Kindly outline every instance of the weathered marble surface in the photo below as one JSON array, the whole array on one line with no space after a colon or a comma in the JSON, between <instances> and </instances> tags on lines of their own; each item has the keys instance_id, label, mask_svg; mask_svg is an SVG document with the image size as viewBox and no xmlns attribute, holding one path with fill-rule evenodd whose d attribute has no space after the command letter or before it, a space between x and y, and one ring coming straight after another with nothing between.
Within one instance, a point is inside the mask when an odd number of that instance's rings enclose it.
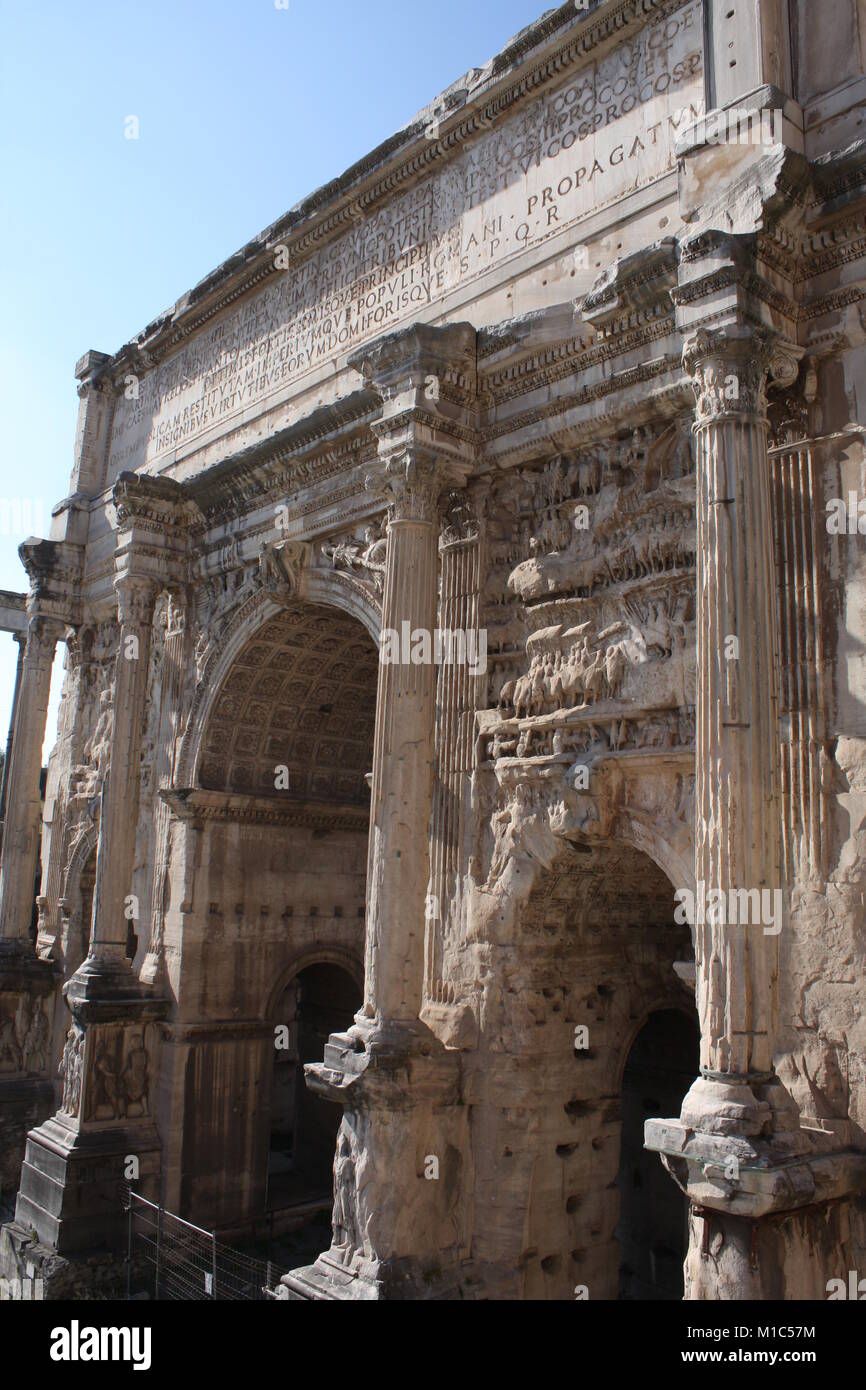
<instances>
[{"instance_id":1,"label":"weathered marble surface","mask_svg":"<svg viewBox=\"0 0 866 1390\"><path fill-rule=\"evenodd\" d=\"M684 1290L690 1298L824 1297L828 1281L862 1265L866 1054L862 999L866 858L865 540L855 510L866 495L864 25L854 0L833 0L834 23L817 25L813 0L604 1L550 12L483 69L472 71L358 167L274 224L117 354L87 353L76 367L81 405L71 488L46 540L23 548L31 585L0 885L0 1092L4 1183L14 1181L28 1137L17 1216L1 1245L10 1274L31 1223L59 1292L87 1244L118 1239L110 1195L130 1152L141 1157L140 1189L196 1222L250 1231L266 1210L275 1031L313 967L340 970L360 1003L306 1061L309 1098L334 1102L333 1240L313 1265L284 1274L289 1298L616 1297L622 1253L640 1245L617 1187L634 1148L624 1076L646 1020L673 1012L701 1031L700 1059L672 1059L683 1110L649 1117L647 1148L664 1156L671 1210L693 1203ZM484 632L484 666L388 664L376 659L381 628ZM45 791L36 949L28 938L49 649L68 650L59 732ZM680 910L706 889L780 894L779 932ZM697 117L718 107L779 115L772 145L711 140ZM854 495L854 529L827 530L827 508Z\"/></svg>"}]
</instances>

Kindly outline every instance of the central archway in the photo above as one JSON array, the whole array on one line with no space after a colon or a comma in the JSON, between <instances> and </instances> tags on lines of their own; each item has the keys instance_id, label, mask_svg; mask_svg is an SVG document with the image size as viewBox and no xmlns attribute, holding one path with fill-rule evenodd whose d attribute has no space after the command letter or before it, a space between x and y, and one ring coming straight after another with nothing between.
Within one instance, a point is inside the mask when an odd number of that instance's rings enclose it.
<instances>
[{"instance_id":1,"label":"central archway","mask_svg":"<svg viewBox=\"0 0 866 1390\"><path fill-rule=\"evenodd\" d=\"M619 1286L621 1208L618 1178L628 1099L621 1088L630 1043L650 1013L691 1007L673 964L692 959L690 928L675 919L674 884L647 854L618 840L565 846L551 865L540 872L497 951L497 980L487 985L480 1065L503 1081L487 1088L489 1099L473 1113L477 1170L474 1238L491 1267L511 1271L497 1296L532 1300L617 1299Z\"/></svg>"},{"instance_id":2,"label":"central archway","mask_svg":"<svg viewBox=\"0 0 866 1390\"><path fill-rule=\"evenodd\" d=\"M276 610L270 600L252 608L245 642L232 635L230 662L217 653L211 671L219 671L219 683L199 693L192 787L178 799L182 812L179 830L189 874L187 896L196 911L184 920L179 998L183 1022L183 1142L180 1214L201 1225L241 1235L260 1232L265 1216L275 1230L274 1212L329 1197L338 1109L306 1094L303 1062L319 1060L329 1032L346 1029L361 1001L369 805L378 668L377 647L360 621L341 610L295 600ZM279 1046L287 1030L291 1047Z\"/></svg>"}]
</instances>

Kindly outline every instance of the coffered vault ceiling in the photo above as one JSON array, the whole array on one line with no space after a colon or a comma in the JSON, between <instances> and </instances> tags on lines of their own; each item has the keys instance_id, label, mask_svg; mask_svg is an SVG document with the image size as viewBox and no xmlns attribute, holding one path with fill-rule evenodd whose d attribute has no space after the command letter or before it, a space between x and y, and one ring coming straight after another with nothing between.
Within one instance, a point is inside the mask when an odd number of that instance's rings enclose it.
<instances>
[{"instance_id":1,"label":"coffered vault ceiling","mask_svg":"<svg viewBox=\"0 0 866 1390\"><path fill-rule=\"evenodd\" d=\"M370 795L363 776L371 769L377 673L377 650L358 622L333 609L301 604L290 606L266 623L237 656L220 690L206 729L198 779L204 789L275 795L281 798L364 804ZM277 790L275 783L277 767L288 768L288 790Z\"/></svg>"}]
</instances>

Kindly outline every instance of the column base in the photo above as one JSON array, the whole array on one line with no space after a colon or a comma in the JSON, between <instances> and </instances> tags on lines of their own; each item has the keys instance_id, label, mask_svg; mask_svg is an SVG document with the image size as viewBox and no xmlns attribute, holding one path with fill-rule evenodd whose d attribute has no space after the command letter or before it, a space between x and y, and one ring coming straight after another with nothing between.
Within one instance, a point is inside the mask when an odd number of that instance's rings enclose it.
<instances>
[{"instance_id":1,"label":"column base","mask_svg":"<svg viewBox=\"0 0 866 1390\"><path fill-rule=\"evenodd\" d=\"M866 1245L866 1154L840 1146L840 1136L828 1130L801 1128L797 1109L777 1077L762 1078L700 1077L685 1098L680 1119L646 1121L644 1147L659 1154L667 1171L691 1202L689 1248L685 1266L686 1299L731 1299L758 1300L827 1298L831 1280L862 1264Z\"/></svg>"},{"instance_id":2,"label":"column base","mask_svg":"<svg viewBox=\"0 0 866 1390\"><path fill-rule=\"evenodd\" d=\"M845 1148L832 1131L802 1128L796 1106L775 1075L749 1076L704 1075L697 1079L685 1097L679 1119L652 1119L645 1122L645 1147L660 1154L667 1170L695 1205L759 1219L774 1212L788 1211L866 1190L866 1155Z\"/></svg>"},{"instance_id":3,"label":"column base","mask_svg":"<svg viewBox=\"0 0 866 1390\"><path fill-rule=\"evenodd\" d=\"M139 1008L156 997L148 986L142 983L135 974L125 952L125 946L116 944L101 947L99 956L88 955L64 987L64 994L74 1014L78 1017L94 1021L111 1018L111 1011L128 1005Z\"/></svg>"},{"instance_id":4,"label":"column base","mask_svg":"<svg viewBox=\"0 0 866 1390\"><path fill-rule=\"evenodd\" d=\"M282 1296L291 1301L439 1301L456 1299L462 1297L458 1280L445 1282L438 1271L423 1268L416 1260L392 1261L367 1267L347 1267L340 1261L339 1252L332 1251L318 1257L315 1263L290 1272L281 1278L279 1286L286 1291Z\"/></svg>"},{"instance_id":5,"label":"column base","mask_svg":"<svg viewBox=\"0 0 866 1390\"><path fill-rule=\"evenodd\" d=\"M101 1248L122 1249L126 1238L126 1219L123 1206L127 1180L124 1172L130 1155L138 1160L139 1177L135 1186L144 1196L157 1197L162 1151L155 1126L149 1123L81 1131L64 1122L62 1117L52 1117L28 1135L14 1222L33 1231L38 1241L60 1255Z\"/></svg>"},{"instance_id":6,"label":"column base","mask_svg":"<svg viewBox=\"0 0 866 1390\"><path fill-rule=\"evenodd\" d=\"M105 1251L83 1255L62 1256L36 1239L31 1228L12 1220L0 1228L0 1277L21 1290L21 1296L36 1301L125 1301L127 1293L128 1269L125 1253ZM146 1278L147 1269L140 1255L133 1266L133 1274L140 1272Z\"/></svg>"},{"instance_id":7,"label":"column base","mask_svg":"<svg viewBox=\"0 0 866 1390\"><path fill-rule=\"evenodd\" d=\"M58 977L59 969L57 962L45 960L37 956L29 939L11 938L0 938L0 991L17 990L31 992L47 993L52 990Z\"/></svg>"},{"instance_id":8,"label":"column base","mask_svg":"<svg viewBox=\"0 0 866 1390\"><path fill-rule=\"evenodd\" d=\"M866 1265L866 1198L851 1196L817 1206L805 1206L776 1218L772 1216L757 1220L693 1206L689 1216L689 1248L684 1267L684 1297L688 1300L732 1300L774 1302L798 1300L825 1301L860 1297L859 1275Z\"/></svg>"},{"instance_id":9,"label":"column base","mask_svg":"<svg viewBox=\"0 0 866 1390\"><path fill-rule=\"evenodd\" d=\"M460 1241L466 1226L466 1185L460 1178L468 1147L466 1108L460 1100L460 1054L447 1050L420 1020L379 1023L361 1019L345 1033L332 1035L324 1049L324 1062L305 1066L307 1084L318 1094L344 1105L344 1115L337 1141L332 1245L311 1265L289 1272L280 1283L292 1299L363 1301L457 1297L458 1273L466 1253Z\"/></svg>"}]
</instances>

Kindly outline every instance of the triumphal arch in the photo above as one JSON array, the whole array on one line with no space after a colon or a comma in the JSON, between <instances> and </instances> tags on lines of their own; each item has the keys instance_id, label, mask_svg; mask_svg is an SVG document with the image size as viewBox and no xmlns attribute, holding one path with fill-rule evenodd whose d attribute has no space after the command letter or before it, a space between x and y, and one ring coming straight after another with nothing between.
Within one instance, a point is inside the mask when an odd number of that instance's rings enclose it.
<instances>
[{"instance_id":1,"label":"triumphal arch","mask_svg":"<svg viewBox=\"0 0 866 1390\"><path fill-rule=\"evenodd\" d=\"M866 19L854 0L597 0L551 10L377 149L241 249L115 355L89 351L78 364L80 411L71 484L46 537L22 545L27 605L7 595L8 626L26 627L8 781L0 885L1 1181L18 1199L2 1238L4 1273L33 1261L88 1290L123 1236L122 1180L169 1211L239 1240L270 1212L325 1202L332 1230L279 1284L288 1298L826 1298L829 1281L866 1268L866 908L866 670L864 666L866 309ZM67 649L59 732L40 806L40 755L56 644Z\"/></svg>"}]
</instances>

